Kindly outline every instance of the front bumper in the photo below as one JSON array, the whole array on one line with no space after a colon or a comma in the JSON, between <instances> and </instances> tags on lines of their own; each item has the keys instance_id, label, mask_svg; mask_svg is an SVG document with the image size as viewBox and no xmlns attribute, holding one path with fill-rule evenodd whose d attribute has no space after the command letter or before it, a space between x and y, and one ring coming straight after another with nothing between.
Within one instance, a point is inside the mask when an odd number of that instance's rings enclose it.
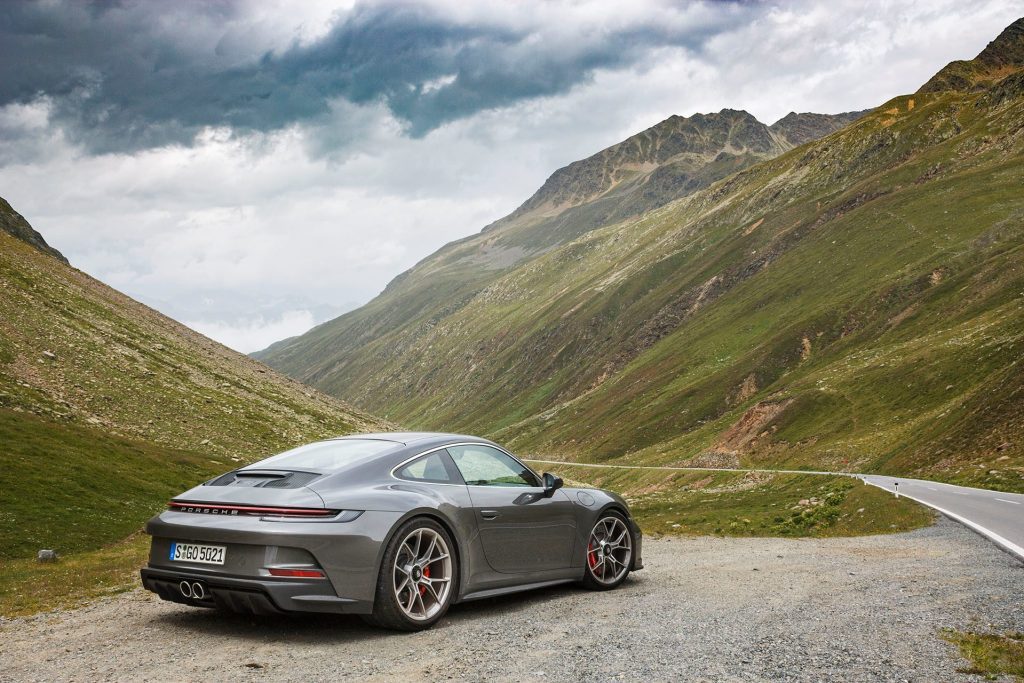
<instances>
[{"instance_id":1,"label":"front bumper","mask_svg":"<svg viewBox=\"0 0 1024 683\"><path fill-rule=\"evenodd\" d=\"M192 606L213 607L249 614L279 614L292 612L367 613L372 611L372 603L337 596L327 580L299 581L259 579L245 579L183 569L170 570L148 567L141 570L142 583L145 588L159 595L162 599ZM200 583L204 589L204 599L187 598L181 589L182 582L189 584Z\"/></svg>"}]
</instances>

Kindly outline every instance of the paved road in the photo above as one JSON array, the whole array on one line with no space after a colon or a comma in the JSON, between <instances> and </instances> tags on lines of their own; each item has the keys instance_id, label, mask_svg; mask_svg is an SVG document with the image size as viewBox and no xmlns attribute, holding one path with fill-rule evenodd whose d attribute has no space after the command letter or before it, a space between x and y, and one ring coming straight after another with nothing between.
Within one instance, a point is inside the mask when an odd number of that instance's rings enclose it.
<instances>
[{"instance_id":1,"label":"paved road","mask_svg":"<svg viewBox=\"0 0 1024 683\"><path fill-rule=\"evenodd\" d=\"M898 481L900 494L933 508L985 536L1010 553L1024 560L1024 494L1012 494L983 489L958 486L930 481L887 476L836 472L792 470L705 468L656 466L606 465L527 459L531 462L581 467L654 470L757 472L841 476L852 476L883 489L895 492L895 485Z\"/></svg>"},{"instance_id":2,"label":"paved road","mask_svg":"<svg viewBox=\"0 0 1024 683\"><path fill-rule=\"evenodd\" d=\"M877 475L857 475L868 483L895 493L897 483L899 494L934 508L980 533L1010 552L1024 559L1024 495L1004 493L990 490L965 487L929 481Z\"/></svg>"}]
</instances>

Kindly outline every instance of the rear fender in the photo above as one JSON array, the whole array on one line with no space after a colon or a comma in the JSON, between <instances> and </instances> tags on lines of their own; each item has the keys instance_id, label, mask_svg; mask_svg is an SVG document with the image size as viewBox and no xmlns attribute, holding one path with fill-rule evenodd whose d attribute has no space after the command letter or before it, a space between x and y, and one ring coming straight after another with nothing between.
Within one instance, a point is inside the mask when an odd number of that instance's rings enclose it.
<instances>
[{"instance_id":1,"label":"rear fender","mask_svg":"<svg viewBox=\"0 0 1024 683\"><path fill-rule=\"evenodd\" d=\"M422 507L410 511L401 517L392 527L388 533L385 542L380 545L377 559L378 575L385 571L384 565L384 557L388 548L400 528L412 519L420 517L431 519L444 527L453 541L458 572L456 589L454 593L456 602L460 599L470 582L471 570L471 562L467 553L462 538L473 539L478 532L474 522L471 526L465 523L459 524L438 509Z\"/></svg>"}]
</instances>

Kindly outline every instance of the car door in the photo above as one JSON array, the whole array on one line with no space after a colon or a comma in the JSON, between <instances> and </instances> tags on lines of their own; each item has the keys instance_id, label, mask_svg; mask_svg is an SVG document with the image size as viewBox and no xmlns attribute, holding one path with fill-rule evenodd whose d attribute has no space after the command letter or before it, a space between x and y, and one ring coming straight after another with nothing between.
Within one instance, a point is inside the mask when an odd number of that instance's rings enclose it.
<instances>
[{"instance_id":1,"label":"car door","mask_svg":"<svg viewBox=\"0 0 1024 683\"><path fill-rule=\"evenodd\" d=\"M467 485L479 526L481 542L489 565L496 571L504 573L518 573L562 569L570 566L576 536L574 503L559 489L550 497L545 497L539 478L530 469L502 450L485 444L463 444L447 448Z\"/></svg>"}]
</instances>

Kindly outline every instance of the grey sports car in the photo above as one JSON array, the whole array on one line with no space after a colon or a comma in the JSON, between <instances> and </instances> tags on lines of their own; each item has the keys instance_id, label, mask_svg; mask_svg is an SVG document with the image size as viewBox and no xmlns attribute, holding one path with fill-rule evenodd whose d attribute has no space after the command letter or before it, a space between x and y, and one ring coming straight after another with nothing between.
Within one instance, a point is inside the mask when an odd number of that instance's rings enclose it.
<instances>
[{"instance_id":1,"label":"grey sports car","mask_svg":"<svg viewBox=\"0 0 1024 683\"><path fill-rule=\"evenodd\" d=\"M214 478L172 499L167 510L150 520L145 529L153 538L148 566L141 571L143 585L167 601L263 614L322 612L359 614L376 625L405 630L425 629L439 620L453 603L570 582L598 590L617 588L633 570L641 569L641 533L622 497L603 490L562 487L562 480L548 473L540 476L496 443L472 436L430 433L384 433L342 437L309 444Z\"/></svg>"}]
</instances>

